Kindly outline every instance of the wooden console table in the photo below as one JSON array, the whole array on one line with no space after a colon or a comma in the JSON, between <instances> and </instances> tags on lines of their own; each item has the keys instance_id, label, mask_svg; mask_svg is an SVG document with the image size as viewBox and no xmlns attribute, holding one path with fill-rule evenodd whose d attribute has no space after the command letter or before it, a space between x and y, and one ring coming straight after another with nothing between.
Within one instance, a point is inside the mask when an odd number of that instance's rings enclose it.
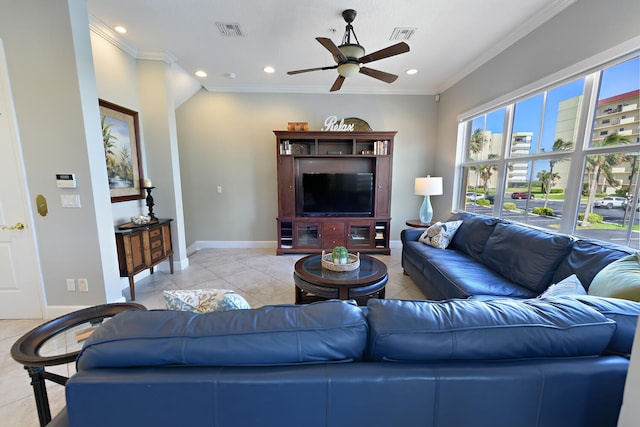
<instances>
[{"instance_id":1,"label":"wooden console table","mask_svg":"<svg viewBox=\"0 0 640 427\"><path fill-rule=\"evenodd\" d=\"M168 258L170 265L170 273L174 274L173 255L170 224L173 219L160 219L156 222L141 226L123 226L117 227L115 232L119 263L120 277L128 277L131 296L131 300L135 301L134 275L147 269L153 274L155 266Z\"/></svg>"}]
</instances>

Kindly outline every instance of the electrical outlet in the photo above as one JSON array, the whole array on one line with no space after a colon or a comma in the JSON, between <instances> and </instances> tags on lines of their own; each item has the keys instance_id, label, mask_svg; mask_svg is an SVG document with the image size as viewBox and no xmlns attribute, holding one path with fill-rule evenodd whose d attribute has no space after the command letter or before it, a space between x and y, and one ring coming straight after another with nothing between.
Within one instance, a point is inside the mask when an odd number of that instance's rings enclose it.
<instances>
[{"instance_id":1,"label":"electrical outlet","mask_svg":"<svg viewBox=\"0 0 640 427\"><path fill-rule=\"evenodd\" d=\"M81 292L88 292L88 282L86 278L79 278L77 281L78 287L78 291Z\"/></svg>"},{"instance_id":2,"label":"electrical outlet","mask_svg":"<svg viewBox=\"0 0 640 427\"><path fill-rule=\"evenodd\" d=\"M73 279L66 279L66 283L67 291L74 292L76 291L75 280Z\"/></svg>"}]
</instances>

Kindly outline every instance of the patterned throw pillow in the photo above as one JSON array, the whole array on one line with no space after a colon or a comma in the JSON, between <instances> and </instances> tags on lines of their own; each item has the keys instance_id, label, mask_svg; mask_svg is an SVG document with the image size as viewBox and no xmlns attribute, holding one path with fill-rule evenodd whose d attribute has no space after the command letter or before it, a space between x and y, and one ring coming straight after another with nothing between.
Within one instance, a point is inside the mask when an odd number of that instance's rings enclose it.
<instances>
[{"instance_id":1,"label":"patterned throw pillow","mask_svg":"<svg viewBox=\"0 0 640 427\"><path fill-rule=\"evenodd\" d=\"M443 223L437 222L431 226L420 236L419 241L435 248L446 249L463 221L460 220Z\"/></svg>"},{"instance_id":2,"label":"patterned throw pillow","mask_svg":"<svg viewBox=\"0 0 640 427\"><path fill-rule=\"evenodd\" d=\"M164 296L167 308L171 310L182 311L188 311L196 313L202 313L240 309L249 309L251 308L247 301L240 295L233 291L222 289L195 289L193 290L170 290L164 291Z\"/></svg>"},{"instance_id":3,"label":"patterned throw pillow","mask_svg":"<svg viewBox=\"0 0 640 427\"><path fill-rule=\"evenodd\" d=\"M552 284L544 293L538 296L538 298L544 298L565 295L573 296L578 295L586 295L586 291L581 282L575 274L573 274L568 277L562 280L556 284Z\"/></svg>"}]
</instances>

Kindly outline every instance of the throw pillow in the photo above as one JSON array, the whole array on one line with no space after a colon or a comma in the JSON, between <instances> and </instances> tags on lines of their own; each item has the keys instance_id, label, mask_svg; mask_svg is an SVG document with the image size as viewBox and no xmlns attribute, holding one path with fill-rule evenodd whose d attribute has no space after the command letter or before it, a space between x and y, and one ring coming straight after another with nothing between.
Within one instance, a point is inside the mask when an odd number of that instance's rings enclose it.
<instances>
[{"instance_id":1,"label":"throw pillow","mask_svg":"<svg viewBox=\"0 0 640 427\"><path fill-rule=\"evenodd\" d=\"M242 296L231 290L219 289L195 289L193 290L170 290L164 291L164 296L167 308L171 310L180 311L188 311L196 313L204 313L218 311L224 311L238 309L247 309L251 308L247 302Z\"/></svg>"},{"instance_id":2,"label":"throw pillow","mask_svg":"<svg viewBox=\"0 0 640 427\"><path fill-rule=\"evenodd\" d=\"M606 266L595 276L588 289L588 294L603 297L611 297L631 300L634 301L640 301L640 253L636 253L615 261Z\"/></svg>"},{"instance_id":3,"label":"throw pillow","mask_svg":"<svg viewBox=\"0 0 640 427\"><path fill-rule=\"evenodd\" d=\"M566 295L570 296L581 295L586 295L586 291L583 286L581 282L575 274L573 274L568 277L555 284L553 284L542 294L537 297L540 298L546 298L550 297Z\"/></svg>"},{"instance_id":4,"label":"throw pillow","mask_svg":"<svg viewBox=\"0 0 640 427\"><path fill-rule=\"evenodd\" d=\"M419 241L435 248L446 249L453 238L463 221L459 220L443 223L437 222L431 226L420 236Z\"/></svg>"}]
</instances>

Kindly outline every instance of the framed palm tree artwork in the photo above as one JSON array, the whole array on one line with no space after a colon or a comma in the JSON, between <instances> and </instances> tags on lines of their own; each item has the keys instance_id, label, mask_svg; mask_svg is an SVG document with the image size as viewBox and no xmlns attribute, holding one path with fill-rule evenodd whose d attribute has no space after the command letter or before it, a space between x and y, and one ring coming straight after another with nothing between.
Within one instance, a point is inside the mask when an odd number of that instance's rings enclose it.
<instances>
[{"instance_id":1,"label":"framed palm tree artwork","mask_svg":"<svg viewBox=\"0 0 640 427\"><path fill-rule=\"evenodd\" d=\"M109 102L99 99L100 116L101 122L103 144L111 198L112 203L144 198L144 190L142 184L142 162L140 152L138 113L134 111Z\"/></svg>"}]
</instances>

